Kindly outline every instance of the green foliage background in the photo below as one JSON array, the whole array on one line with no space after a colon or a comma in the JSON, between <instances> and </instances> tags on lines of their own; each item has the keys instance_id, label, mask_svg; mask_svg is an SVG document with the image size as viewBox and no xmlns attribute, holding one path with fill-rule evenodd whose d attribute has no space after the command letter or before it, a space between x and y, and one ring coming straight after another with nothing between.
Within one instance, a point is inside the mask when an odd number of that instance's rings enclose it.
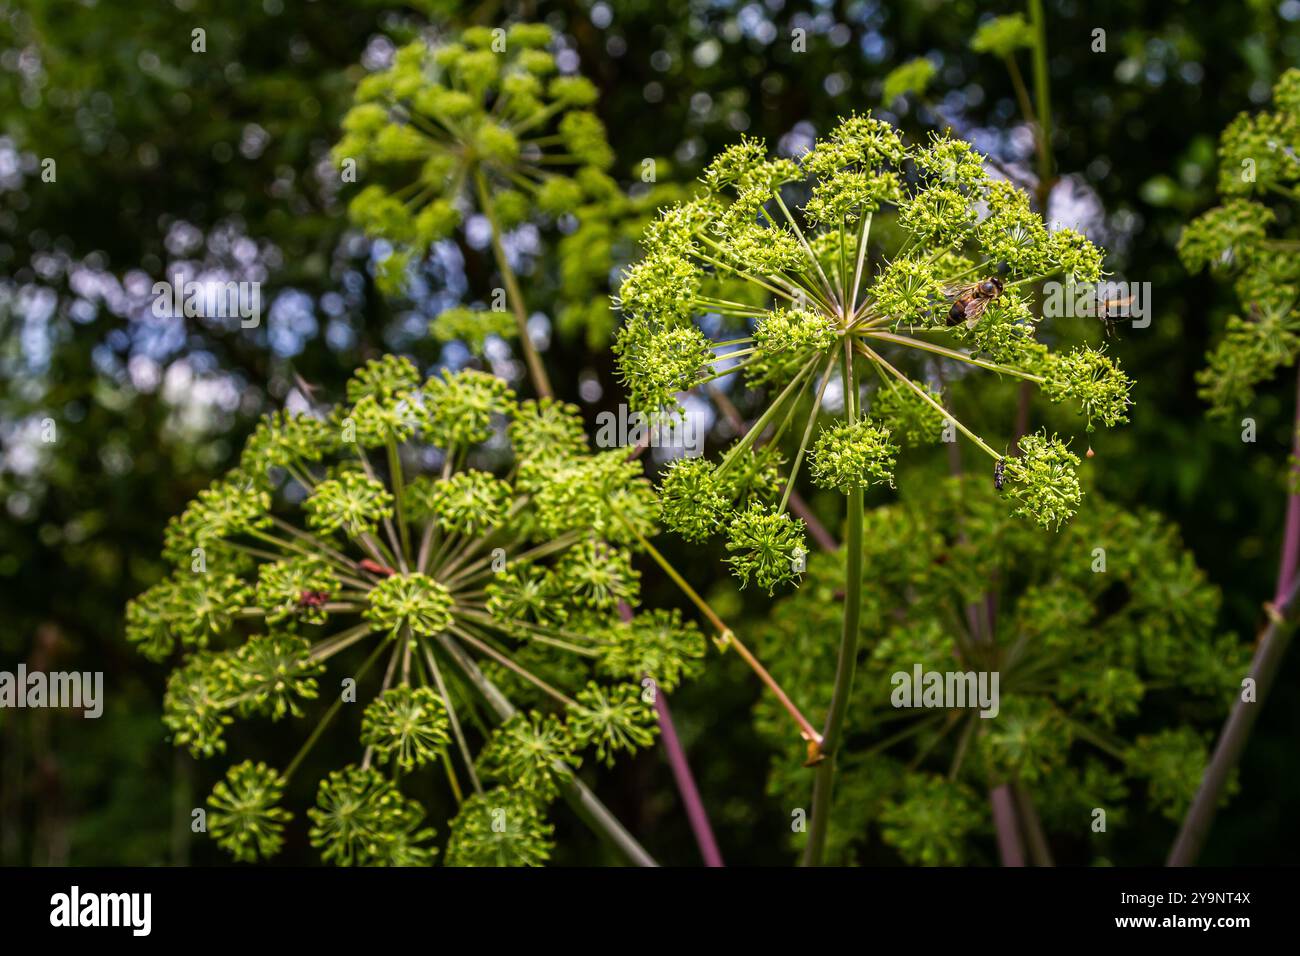
<instances>
[{"instance_id":1,"label":"green foliage background","mask_svg":"<svg viewBox=\"0 0 1300 956\"><path fill-rule=\"evenodd\" d=\"M283 400L297 375L335 396L354 367L386 351L406 351L427 367L440 358L426 323L464 283L481 288L491 257L474 247L430 276L426 299L405 306L379 297L327 160L362 62L430 20L445 28L541 17L565 35L580 70L597 84L619 176L634 182L646 157L660 158L659 177L688 183L710 156L745 132L778 142L824 132L838 114L886 107L914 139L937 123L932 107L985 151L1033 165L1005 69L967 48L979 22L1014 5L914 0L898 4L654 0L504 4L191 0L151 3L3 0L0 5L0 667L104 670L108 703L98 722L55 711L0 712L0 864L223 862L217 849L189 833L189 816L222 768L196 765L165 742L158 712L165 669L137 658L122 640L121 607L164 572L158 558L164 521L229 464L259 413ZM1258 421L1258 442L1242 443L1238 420L1207 420L1193 378L1232 305L1230 289L1184 271L1173 250L1183 224L1215 202L1215 141L1238 111L1261 108L1278 72L1300 63L1300 3L1072 2L1047 3L1058 171L1094 196L1110 270L1154 286L1152 326L1127 332L1112 347L1136 383L1132 424L1096 439L1091 477L1110 501L1167 514L1223 596L1222 629L1253 634L1272 591L1284 498L1293 386L1286 376L1262 389L1247 413ZM672 699L675 714L728 863L786 863L789 808L764 795L769 752L751 726L757 682L731 654ZM1203 863L1294 862L1300 778L1291 768L1300 722L1300 656L1293 652L1245 756L1237 798L1218 818ZM176 257L247 269L264 281L261 329L187 322L182 338L162 340L148 321L147 290ZM664 863L698 861L666 766L653 751L599 779L601 796ZM561 397L580 402L590 419L621 400L607 352L576 333L555 336L545 358ZM664 539L665 550L737 628L754 628L768 609L763 599L739 600L718 556ZM880 102L885 74L919 55L937 64L930 106ZM1115 841L1115 863L1160 861L1175 831L1157 818ZM559 820L556 863L603 863L609 854L571 820ZM1011 385L983 388L977 430L1002 434L1016 409ZM168 395L213 394L221 401L198 416L182 415L157 384L172 365L195 376ZM59 433L34 462L20 453L23 432L48 415ZM273 733L245 734L236 751L256 761L290 747ZM646 604L679 605L677 591L646 568ZM546 274L525 278L534 309L548 302ZM279 860L314 861L299 832ZM39 160L56 159L57 182L41 182ZM317 753L312 780L343 760ZM193 28L207 30L207 53L191 53ZM791 52L791 30L807 31L807 52ZM1107 53L1091 52L1095 28L1106 29ZM812 503L834 525L835 500Z\"/></svg>"}]
</instances>

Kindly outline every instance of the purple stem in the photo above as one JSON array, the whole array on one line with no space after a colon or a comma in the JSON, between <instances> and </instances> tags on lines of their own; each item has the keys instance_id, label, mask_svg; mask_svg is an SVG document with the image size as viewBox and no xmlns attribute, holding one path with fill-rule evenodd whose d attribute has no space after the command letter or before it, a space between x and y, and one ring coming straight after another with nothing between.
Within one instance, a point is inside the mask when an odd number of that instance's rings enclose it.
<instances>
[{"instance_id":1,"label":"purple stem","mask_svg":"<svg viewBox=\"0 0 1300 956\"><path fill-rule=\"evenodd\" d=\"M1278 671L1292 633L1291 620L1294 616L1297 593L1297 567L1300 562L1300 496L1289 494L1281 556L1274 598L1270 610L1271 620L1257 644L1249 675L1255 682L1255 699L1247 703L1238 695L1218 740L1197 792L1168 857L1167 866L1194 866L1206 840L1230 773L1239 761L1260 709ZM1300 483L1300 377L1298 373L1295 420L1293 426L1291 478L1293 483Z\"/></svg>"},{"instance_id":2,"label":"purple stem","mask_svg":"<svg viewBox=\"0 0 1300 956\"><path fill-rule=\"evenodd\" d=\"M1291 493L1288 498L1282 554L1274 600L1275 605L1281 603L1289 590L1296 573L1297 565L1300 560L1300 496ZM1295 461L1291 466L1291 480L1300 484L1300 375L1297 375L1297 400L1293 436L1292 454Z\"/></svg>"},{"instance_id":3,"label":"purple stem","mask_svg":"<svg viewBox=\"0 0 1300 956\"><path fill-rule=\"evenodd\" d=\"M1024 846L1021 839L1011 787L1006 783L992 788L989 795L996 830L999 853L1003 867L1022 867L1026 866Z\"/></svg>"},{"instance_id":4,"label":"purple stem","mask_svg":"<svg viewBox=\"0 0 1300 956\"><path fill-rule=\"evenodd\" d=\"M724 863L719 850L705 809L684 752L678 737L665 694L656 689L655 704L663 747L670 766L691 827L706 867L723 867Z\"/></svg>"},{"instance_id":5,"label":"purple stem","mask_svg":"<svg viewBox=\"0 0 1300 956\"><path fill-rule=\"evenodd\" d=\"M808 504L800 496L797 492L792 492L788 503L790 510L803 520L810 534L821 549L828 552L835 552L838 548L838 544L835 539L815 515Z\"/></svg>"},{"instance_id":6,"label":"purple stem","mask_svg":"<svg viewBox=\"0 0 1300 956\"><path fill-rule=\"evenodd\" d=\"M989 797L999 854L1003 866L1025 867L1025 850L1021 834L1020 817L1010 784L1003 784L989 789ZM996 614L996 596L991 589L985 592L983 605L978 601L969 602L965 607L969 631L975 643L993 639L993 624ZM1027 431L1029 405L1027 392L1022 388L1019 394L1019 407L1013 439L1013 445ZM960 447L955 441L948 444L950 474L959 478L964 474ZM964 530L959 530L958 539L962 542L968 541ZM945 386L940 375L940 387Z\"/></svg>"},{"instance_id":7,"label":"purple stem","mask_svg":"<svg viewBox=\"0 0 1300 956\"><path fill-rule=\"evenodd\" d=\"M687 759L678 737L665 694L655 685L654 694L656 714L661 740L681 799L698 846L707 867L720 867L724 866L709 820ZM626 622L633 619L631 607L620 599L618 608L621 619Z\"/></svg>"}]
</instances>

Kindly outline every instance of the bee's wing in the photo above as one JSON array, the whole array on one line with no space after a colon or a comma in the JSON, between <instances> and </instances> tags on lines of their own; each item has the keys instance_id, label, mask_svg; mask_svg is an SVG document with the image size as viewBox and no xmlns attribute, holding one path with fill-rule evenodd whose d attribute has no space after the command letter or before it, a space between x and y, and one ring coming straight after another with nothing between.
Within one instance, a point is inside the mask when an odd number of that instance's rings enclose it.
<instances>
[{"instance_id":1,"label":"bee's wing","mask_svg":"<svg viewBox=\"0 0 1300 956\"><path fill-rule=\"evenodd\" d=\"M1133 301L1134 295L1129 295L1122 298L1114 298L1101 300L1100 303L1103 315L1109 315L1113 309L1127 307Z\"/></svg>"},{"instance_id":2,"label":"bee's wing","mask_svg":"<svg viewBox=\"0 0 1300 956\"><path fill-rule=\"evenodd\" d=\"M985 310L990 300L982 298L975 298L965 304L965 323L968 329L972 329L977 325Z\"/></svg>"}]
</instances>

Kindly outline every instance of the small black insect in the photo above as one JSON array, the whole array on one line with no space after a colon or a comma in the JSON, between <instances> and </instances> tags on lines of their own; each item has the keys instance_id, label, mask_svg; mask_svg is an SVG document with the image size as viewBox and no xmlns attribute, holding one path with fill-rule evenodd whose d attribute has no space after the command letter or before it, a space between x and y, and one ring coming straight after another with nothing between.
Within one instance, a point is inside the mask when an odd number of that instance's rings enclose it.
<instances>
[{"instance_id":1,"label":"small black insect","mask_svg":"<svg viewBox=\"0 0 1300 956\"><path fill-rule=\"evenodd\" d=\"M1000 490L1003 488L1005 463L1005 459L999 459L995 464L993 477L995 490Z\"/></svg>"}]
</instances>

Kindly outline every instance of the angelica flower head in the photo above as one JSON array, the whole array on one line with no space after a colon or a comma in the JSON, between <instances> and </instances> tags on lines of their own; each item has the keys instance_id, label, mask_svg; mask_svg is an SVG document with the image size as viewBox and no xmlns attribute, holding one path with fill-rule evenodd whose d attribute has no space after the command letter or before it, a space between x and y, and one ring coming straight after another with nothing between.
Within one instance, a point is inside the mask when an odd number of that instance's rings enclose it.
<instances>
[{"instance_id":1,"label":"angelica flower head","mask_svg":"<svg viewBox=\"0 0 1300 956\"><path fill-rule=\"evenodd\" d=\"M1087 428L1126 421L1130 382L1111 357L1096 348L1056 354L1036 338L1035 290L1044 279L1097 283L1103 276L1102 250L1074 230L1049 231L1018 186L989 176L983 159L967 142L937 134L924 146L907 145L893 127L871 116L846 118L799 160L770 157L761 141L746 139L724 151L704 170L702 196L666 209L644 235L645 257L626 272L617 301L625 316L614 350L633 406L649 414L663 407L680 412L679 394L737 373L770 397L767 408L715 466L681 463L670 470L662 488L664 524L694 540L725 530L734 570L746 582L761 574L765 587L798 578L798 562L781 571L775 555L794 546L781 523L795 479L806 461L813 483L853 495L873 485L893 485L896 454L905 443L934 440L947 430L959 432L1004 468L1006 456L966 427L947 406L941 362L1033 382L1050 401L1074 403ZM1052 501L1049 525L1069 517L1079 502L1072 455L1055 455L1053 467L1013 467L1019 513L1031 513L1023 502ZM788 475L762 490L744 476L751 460L763 453L792 462ZM886 219L899 240L873 244L872 224ZM824 425L832 383L843 421ZM1045 449L1027 439L1016 454L1041 458Z\"/></svg>"},{"instance_id":2,"label":"angelica flower head","mask_svg":"<svg viewBox=\"0 0 1300 956\"><path fill-rule=\"evenodd\" d=\"M595 85L581 76L561 75L548 48L554 38L544 24L517 23L505 30L467 28L456 41L432 43L420 38L397 50L389 67L368 75L357 88L354 107L343 117L343 135L332 153L339 167L365 174L366 186L350 201L350 217L372 238L385 240L391 251L378 265L377 278L384 291L400 291L409 265L424 258L432 245L451 236L474 210L489 216L495 229L510 231L527 220L571 214L582 204L604 199L612 184L605 172L614 159L601 121L588 109L599 96Z\"/></svg>"},{"instance_id":3,"label":"angelica flower head","mask_svg":"<svg viewBox=\"0 0 1300 956\"><path fill-rule=\"evenodd\" d=\"M705 643L677 614L639 614L625 621L619 609L638 603L640 581L627 547L637 534L653 533L653 491L626 455L589 452L577 408L548 400L519 402L503 381L476 371L445 371L424 379L409 361L391 356L363 366L347 385L348 401L329 412L267 416L248 441L238 469L201 493L167 529L166 555L175 571L127 607L127 637L147 658L175 662L164 702L164 720L174 743L201 757L222 754L237 720L310 720L328 725L342 706L360 708L354 761L321 780L308 836L326 861L347 865L415 865L429 862L437 851L423 805L401 793L398 777L422 767L439 774L463 808L450 823L447 863L542 863L549 850L548 804L580 785L573 774L586 749L605 762L650 744L656 724L642 693L646 678L670 688L698 671ZM277 766L247 762L235 764L210 798L213 837L239 860L265 859L280 850L291 815L279 805L306 753L322 735L307 731L305 751ZM505 831L483 825L504 812Z\"/></svg>"},{"instance_id":4,"label":"angelica flower head","mask_svg":"<svg viewBox=\"0 0 1300 956\"><path fill-rule=\"evenodd\" d=\"M1225 415L1250 403L1258 386L1300 358L1300 259L1294 255L1295 227L1279 236L1275 230L1278 222L1294 224L1296 188L1300 181L1300 68L1284 71L1273 88L1273 111L1239 114L1220 135L1218 188L1223 202L1187 225L1179 239L1178 252L1189 271L1207 270L1232 282L1241 311L1229 317L1224 336L1209 355L1208 366L1197 375L1202 397L1211 404L1213 414ZM1292 206L1278 215L1279 196Z\"/></svg>"}]
</instances>

